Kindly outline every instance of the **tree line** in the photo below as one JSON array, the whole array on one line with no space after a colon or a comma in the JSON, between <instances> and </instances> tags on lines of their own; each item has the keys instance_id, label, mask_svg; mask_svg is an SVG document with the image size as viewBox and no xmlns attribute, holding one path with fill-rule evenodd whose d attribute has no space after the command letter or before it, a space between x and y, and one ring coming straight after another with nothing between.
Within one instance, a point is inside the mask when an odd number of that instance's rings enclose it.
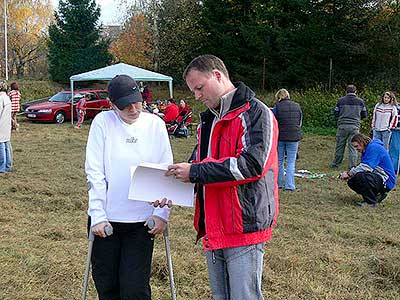
<instances>
[{"instance_id":1,"label":"tree line","mask_svg":"<svg viewBox=\"0 0 400 300\"><path fill-rule=\"evenodd\" d=\"M274 89L284 86L290 88L306 88L321 85L325 87L345 84L351 82L357 85L365 85L379 81L393 89L397 89L400 76L400 0L201 0L137 0L132 3L126 0L119 0L120 9L127 12L120 36L114 42L101 36L100 11L94 0L60 0L58 9L55 13L55 21L50 25L46 42L49 73L54 81L67 81L71 75L101 67L114 62L123 62L154 70L172 76L176 82L182 82L181 74L189 61L198 54L211 53L222 58L226 63L233 79L246 81L254 88ZM49 2L37 0L29 2Z\"/></svg>"},{"instance_id":2,"label":"tree line","mask_svg":"<svg viewBox=\"0 0 400 300\"><path fill-rule=\"evenodd\" d=\"M150 0L137 3L131 8L132 16L127 22L132 22L139 15L145 16L146 26L153 40L152 51L146 51L159 71L173 75L175 79L180 79L184 66L196 55L204 53L212 53L222 58L227 64L233 78L250 82L256 87L275 88L283 86L305 88L319 84L334 85L347 83L364 84L378 80L384 81L392 86L397 86L400 75L400 1L368 0L205 0L201 1L189 0Z\"/></svg>"}]
</instances>

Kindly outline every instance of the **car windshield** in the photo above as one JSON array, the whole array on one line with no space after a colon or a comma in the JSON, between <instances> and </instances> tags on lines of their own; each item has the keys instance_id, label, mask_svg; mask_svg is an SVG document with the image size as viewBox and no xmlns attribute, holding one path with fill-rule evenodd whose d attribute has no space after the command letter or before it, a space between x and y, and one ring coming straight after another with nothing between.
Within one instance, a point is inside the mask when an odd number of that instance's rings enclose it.
<instances>
[{"instance_id":1,"label":"car windshield","mask_svg":"<svg viewBox=\"0 0 400 300\"><path fill-rule=\"evenodd\" d=\"M71 97L71 93L60 92L56 94L49 99L50 102L67 102L69 101Z\"/></svg>"}]
</instances>

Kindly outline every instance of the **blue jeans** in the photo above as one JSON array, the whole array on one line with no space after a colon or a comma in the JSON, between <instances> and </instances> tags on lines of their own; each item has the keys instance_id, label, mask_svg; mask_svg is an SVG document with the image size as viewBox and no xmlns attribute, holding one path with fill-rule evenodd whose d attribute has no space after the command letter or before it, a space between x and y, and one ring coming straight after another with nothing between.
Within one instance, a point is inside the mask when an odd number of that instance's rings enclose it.
<instances>
[{"instance_id":1,"label":"blue jeans","mask_svg":"<svg viewBox=\"0 0 400 300\"><path fill-rule=\"evenodd\" d=\"M0 173L4 173L8 171L11 171L12 165L12 154L11 145L9 141L5 142L0 142Z\"/></svg>"},{"instance_id":2,"label":"blue jeans","mask_svg":"<svg viewBox=\"0 0 400 300\"><path fill-rule=\"evenodd\" d=\"M398 175L400 167L400 130L393 130L392 133L390 145L389 153L393 163L394 169L397 175Z\"/></svg>"},{"instance_id":3,"label":"blue jeans","mask_svg":"<svg viewBox=\"0 0 400 300\"><path fill-rule=\"evenodd\" d=\"M285 190L295 190L295 181L294 179L295 165L299 142L289 142L279 141L278 144L278 187L283 188L284 168L284 164L285 156L286 154L286 173Z\"/></svg>"},{"instance_id":4,"label":"blue jeans","mask_svg":"<svg viewBox=\"0 0 400 300\"><path fill-rule=\"evenodd\" d=\"M381 140L384 144L385 149L389 150L389 143L391 135L391 131L388 130L380 131L373 130L373 138Z\"/></svg>"},{"instance_id":5,"label":"blue jeans","mask_svg":"<svg viewBox=\"0 0 400 300\"><path fill-rule=\"evenodd\" d=\"M265 243L239 247L221 249L212 251L206 251L205 254L208 267L208 271L213 300L263 300L261 289L261 283L263 264L264 247Z\"/></svg>"}]
</instances>

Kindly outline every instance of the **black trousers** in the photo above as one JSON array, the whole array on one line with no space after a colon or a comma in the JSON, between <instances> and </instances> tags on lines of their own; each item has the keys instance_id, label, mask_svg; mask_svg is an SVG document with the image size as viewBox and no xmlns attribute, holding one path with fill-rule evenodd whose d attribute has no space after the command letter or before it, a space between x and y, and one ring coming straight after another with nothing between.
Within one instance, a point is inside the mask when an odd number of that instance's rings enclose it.
<instances>
[{"instance_id":1,"label":"black trousers","mask_svg":"<svg viewBox=\"0 0 400 300\"><path fill-rule=\"evenodd\" d=\"M154 236L148 233L148 228L144 226L144 222L138 223L119 223L111 222L114 232L111 236L104 238L96 236L93 245L92 258L92 274L98 294L100 300L151 300L151 293L149 280L150 278L152 257L154 242Z\"/></svg>"},{"instance_id":2,"label":"black trousers","mask_svg":"<svg viewBox=\"0 0 400 300\"><path fill-rule=\"evenodd\" d=\"M364 201L368 203L373 204L377 203L377 195L389 191L385 188L382 177L376 174L369 172L359 172L349 179L347 183L350 188L354 191L362 196Z\"/></svg>"}]
</instances>

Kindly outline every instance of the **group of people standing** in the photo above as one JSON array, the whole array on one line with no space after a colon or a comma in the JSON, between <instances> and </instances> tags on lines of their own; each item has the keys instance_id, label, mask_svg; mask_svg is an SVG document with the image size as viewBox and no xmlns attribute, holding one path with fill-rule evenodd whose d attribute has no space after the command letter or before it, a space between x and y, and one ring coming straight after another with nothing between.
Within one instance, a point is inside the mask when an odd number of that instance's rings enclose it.
<instances>
[{"instance_id":1,"label":"group of people standing","mask_svg":"<svg viewBox=\"0 0 400 300\"><path fill-rule=\"evenodd\" d=\"M11 141L11 131L14 130L19 131L19 125L17 121L17 115L20 109L20 98L21 96L17 82L13 82L11 85L11 91L9 91L8 86L6 81L2 80L0 82L0 174L11 171L12 167L12 149L10 139Z\"/></svg>"},{"instance_id":2,"label":"group of people standing","mask_svg":"<svg viewBox=\"0 0 400 300\"><path fill-rule=\"evenodd\" d=\"M337 168L343 159L346 143L348 143L349 157L349 170L341 173L339 177L343 180L346 180L350 188L362 196L363 200L356 203L357 205L375 207L386 198L388 192L394 188L396 181L396 176L393 165L399 161L392 160L388 152L391 147L390 139L393 132L400 130L398 119L399 110L394 93L390 92L385 92L382 96L379 103L375 105L373 113L371 126L373 134L373 139L359 133L361 125L361 120L367 118L367 110L364 101L356 95L356 87L353 85L348 85L346 90L347 94L339 99L334 110L335 115L337 119L337 126L335 158L331 164L331 168ZM361 153L361 162L357 166L357 152ZM396 154L398 160L399 153Z\"/></svg>"},{"instance_id":3,"label":"group of people standing","mask_svg":"<svg viewBox=\"0 0 400 300\"><path fill-rule=\"evenodd\" d=\"M349 170L341 173L340 178L347 181L350 188L362 196L363 200L356 203L360 206L375 206L386 198L388 192L394 188L396 180L396 168L398 176L399 170L400 146L400 123L399 119L400 109L393 92L385 92L374 108L371 127L373 138L360 134L361 120L367 117L367 111L364 101L356 96L356 86L348 85L346 90L347 94L339 99L334 109L334 113L337 120L337 127L335 157L331 164L331 168L337 168L343 159L346 142L349 146ZM302 112L299 104L291 100L288 90L282 89L275 94L275 105L272 109L279 124L278 159L279 164L278 181L278 188L290 191L296 190L294 179L295 164L298 153L299 142L302 137L301 129L302 121ZM361 163L357 165L357 152L361 152Z\"/></svg>"},{"instance_id":4,"label":"group of people standing","mask_svg":"<svg viewBox=\"0 0 400 300\"><path fill-rule=\"evenodd\" d=\"M164 122L153 114L142 114L143 100L137 83L128 75L118 75L107 85L113 110L97 114L91 126L87 145L85 166L89 189L89 228L95 235L92 258L93 276L100 300L123 299L151 300L151 291L149 281L154 240L154 234L161 234L166 228L173 199L157 199L152 206L128 199L131 175L130 167L145 161L169 165L165 175L186 183L194 183L196 204L194 222L198 240L202 239L213 299L240 300L264 300L261 289L264 247L270 239L279 211L278 188L295 192L294 172L299 143L302 137L301 129L303 116L300 106L290 99L289 91L282 89L275 94L276 102L272 110L255 97L255 93L242 82L233 83L222 60L212 55L203 55L194 59L186 68L183 77L196 100L202 102L208 108L201 113L197 133L198 140L189 162L173 163L172 152ZM353 149L362 153L361 164L356 165L357 155L350 151L352 169L341 174L341 178L347 180L350 187L363 196L366 201L382 200L395 183L393 167L383 142L358 134L361 119L366 117L365 104L355 94L355 86L349 86L346 97L339 99L335 112L338 118L337 148L334 166L339 164L343 158L342 149L349 138ZM108 237L105 230L108 225L114 228L113 234ZM359 189L362 184L369 189L369 195ZM146 227L150 221L156 223L153 228ZM285 181L284 170L285 158L287 162ZM377 125L380 121L378 114L374 121ZM171 101L169 105L177 105Z\"/></svg>"}]
</instances>

